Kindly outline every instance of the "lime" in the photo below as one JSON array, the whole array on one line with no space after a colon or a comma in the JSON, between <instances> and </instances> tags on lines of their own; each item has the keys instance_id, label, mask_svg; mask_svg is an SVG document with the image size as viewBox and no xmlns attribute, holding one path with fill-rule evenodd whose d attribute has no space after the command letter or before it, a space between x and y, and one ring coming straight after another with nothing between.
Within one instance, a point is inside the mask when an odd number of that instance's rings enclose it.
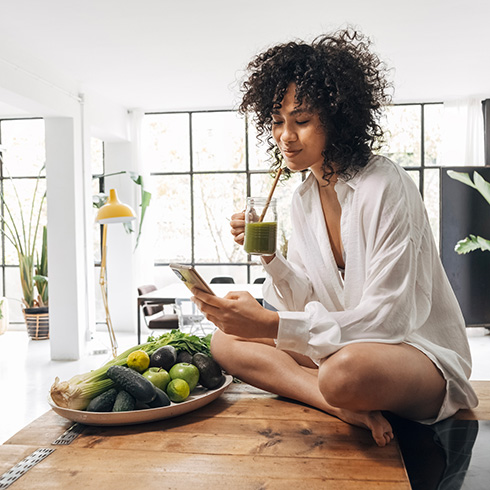
<instances>
[{"instance_id":1,"label":"lime","mask_svg":"<svg viewBox=\"0 0 490 490\"><path fill-rule=\"evenodd\" d=\"M150 357L145 351L141 350L137 350L128 355L127 362L128 367L137 371L141 373L147 370L149 366L150 362Z\"/></svg>"},{"instance_id":2,"label":"lime","mask_svg":"<svg viewBox=\"0 0 490 490\"><path fill-rule=\"evenodd\" d=\"M191 392L195 388L199 380L199 370L195 365L188 363L183 363L176 364L169 370L169 374L171 379L181 379L185 380L188 384Z\"/></svg>"},{"instance_id":3,"label":"lime","mask_svg":"<svg viewBox=\"0 0 490 490\"><path fill-rule=\"evenodd\" d=\"M167 386L167 394L172 402L180 402L184 401L188 397L190 393L190 389L188 384L185 380L181 379L172 379Z\"/></svg>"}]
</instances>

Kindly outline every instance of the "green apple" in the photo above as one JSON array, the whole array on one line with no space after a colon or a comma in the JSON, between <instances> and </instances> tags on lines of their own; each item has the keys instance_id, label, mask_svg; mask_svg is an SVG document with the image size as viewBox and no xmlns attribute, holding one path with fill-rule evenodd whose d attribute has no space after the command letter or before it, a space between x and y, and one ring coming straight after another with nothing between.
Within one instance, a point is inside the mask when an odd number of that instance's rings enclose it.
<instances>
[{"instance_id":1,"label":"green apple","mask_svg":"<svg viewBox=\"0 0 490 490\"><path fill-rule=\"evenodd\" d=\"M199 380L199 372L198 368L194 365L189 363L182 362L174 365L169 371L170 378L173 380L176 379L181 379L185 380L188 384L191 392L196 386Z\"/></svg>"},{"instance_id":2,"label":"green apple","mask_svg":"<svg viewBox=\"0 0 490 490\"><path fill-rule=\"evenodd\" d=\"M144 372L143 371L143 376L149 380L153 385L159 388L164 391L171 379L169 373L165 370L161 368L155 367L151 367Z\"/></svg>"}]
</instances>

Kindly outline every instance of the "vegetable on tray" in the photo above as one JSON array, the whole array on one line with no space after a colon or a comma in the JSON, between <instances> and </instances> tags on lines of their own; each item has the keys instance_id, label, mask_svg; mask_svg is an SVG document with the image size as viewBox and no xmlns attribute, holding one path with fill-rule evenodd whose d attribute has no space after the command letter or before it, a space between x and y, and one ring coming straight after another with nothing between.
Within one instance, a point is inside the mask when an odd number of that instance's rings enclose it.
<instances>
[{"instance_id":1,"label":"vegetable on tray","mask_svg":"<svg viewBox=\"0 0 490 490\"><path fill-rule=\"evenodd\" d=\"M57 376L50 390L52 401L60 407L77 410L86 410L92 399L116 387L116 383L107 373L112 366L127 366L127 360L131 353L138 350L144 351L150 356L161 347L168 345L172 346L179 352L185 351L192 355L200 353L210 356L210 345L211 335L202 338L195 335L190 335L178 330L174 330L157 337L150 336L146 343L134 346L122 353L99 368L84 374L73 376L69 381L61 381Z\"/></svg>"}]
</instances>

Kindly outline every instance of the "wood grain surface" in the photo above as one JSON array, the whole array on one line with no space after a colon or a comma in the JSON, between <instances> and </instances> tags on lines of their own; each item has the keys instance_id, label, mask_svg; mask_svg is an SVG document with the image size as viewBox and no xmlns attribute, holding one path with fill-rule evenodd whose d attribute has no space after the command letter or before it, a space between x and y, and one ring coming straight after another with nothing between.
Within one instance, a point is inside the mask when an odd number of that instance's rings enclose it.
<instances>
[{"instance_id":1,"label":"wood grain surface","mask_svg":"<svg viewBox=\"0 0 490 490\"><path fill-rule=\"evenodd\" d=\"M409 490L410 486L396 440L385 448L377 448L368 431L347 424L318 410L276 396L241 383L231 385L219 399L196 411L174 418L146 424L118 427L87 427L69 446L51 445L72 424L50 410L0 446L0 475L40 447L56 448L53 453L30 470L11 486L11 490L46 489L165 489L260 489ZM490 382L481 381L473 383L481 402L477 409L458 412L456 419L490 419Z\"/></svg>"}]
</instances>

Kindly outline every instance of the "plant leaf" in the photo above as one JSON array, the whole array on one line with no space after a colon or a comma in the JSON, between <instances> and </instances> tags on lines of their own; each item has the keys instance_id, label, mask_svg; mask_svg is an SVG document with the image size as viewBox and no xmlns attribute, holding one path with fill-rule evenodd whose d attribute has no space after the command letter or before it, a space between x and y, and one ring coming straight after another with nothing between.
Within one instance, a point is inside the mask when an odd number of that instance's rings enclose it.
<instances>
[{"instance_id":1,"label":"plant leaf","mask_svg":"<svg viewBox=\"0 0 490 490\"><path fill-rule=\"evenodd\" d=\"M455 247L455 251L459 254L465 254L477 250L490 251L490 240L485 239L479 236L471 235L462 240L458 241Z\"/></svg>"},{"instance_id":2,"label":"plant leaf","mask_svg":"<svg viewBox=\"0 0 490 490\"><path fill-rule=\"evenodd\" d=\"M41 283L46 283L48 282L48 278L46 276L38 275L34 275L33 278L34 281Z\"/></svg>"},{"instance_id":3,"label":"plant leaf","mask_svg":"<svg viewBox=\"0 0 490 490\"><path fill-rule=\"evenodd\" d=\"M476 188L468 173L458 172L450 170L448 170L447 173L449 177L453 179L461 182L471 187Z\"/></svg>"},{"instance_id":4,"label":"plant leaf","mask_svg":"<svg viewBox=\"0 0 490 490\"><path fill-rule=\"evenodd\" d=\"M479 174L475 171L473 177L475 183L475 187L485 199L490 205L490 183L489 183Z\"/></svg>"},{"instance_id":5,"label":"plant leaf","mask_svg":"<svg viewBox=\"0 0 490 490\"><path fill-rule=\"evenodd\" d=\"M92 199L93 201L93 207L99 209L106 203L108 198L107 194L102 193L98 193L98 194L93 195Z\"/></svg>"},{"instance_id":6,"label":"plant leaf","mask_svg":"<svg viewBox=\"0 0 490 490\"><path fill-rule=\"evenodd\" d=\"M151 199L151 193L147 191L142 187L141 188L141 214L140 218L139 229L136 241L135 249L137 248L139 241L139 240L141 233L143 222L148 205L149 206Z\"/></svg>"},{"instance_id":7,"label":"plant leaf","mask_svg":"<svg viewBox=\"0 0 490 490\"><path fill-rule=\"evenodd\" d=\"M143 180L142 176L132 171L128 171L128 174L131 179L138 185L144 186L143 185Z\"/></svg>"}]
</instances>

